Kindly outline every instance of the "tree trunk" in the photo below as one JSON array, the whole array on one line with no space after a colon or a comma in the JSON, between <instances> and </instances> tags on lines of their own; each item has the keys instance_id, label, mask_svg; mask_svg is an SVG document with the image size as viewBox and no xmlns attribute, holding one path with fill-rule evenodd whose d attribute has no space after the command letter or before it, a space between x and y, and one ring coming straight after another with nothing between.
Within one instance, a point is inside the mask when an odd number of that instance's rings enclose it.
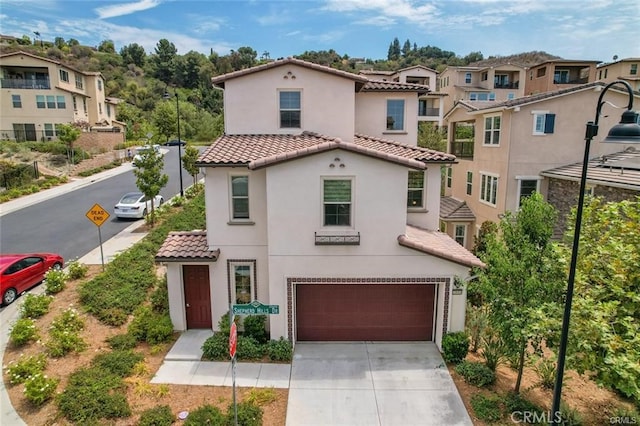
<instances>
[{"instance_id":1,"label":"tree trunk","mask_svg":"<svg viewBox=\"0 0 640 426\"><path fill-rule=\"evenodd\" d=\"M514 391L517 394L519 394L522 378L524 366L524 361L526 348L526 344L525 342L522 346L519 356L518 369L518 373Z\"/></svg>"}]
</instances>

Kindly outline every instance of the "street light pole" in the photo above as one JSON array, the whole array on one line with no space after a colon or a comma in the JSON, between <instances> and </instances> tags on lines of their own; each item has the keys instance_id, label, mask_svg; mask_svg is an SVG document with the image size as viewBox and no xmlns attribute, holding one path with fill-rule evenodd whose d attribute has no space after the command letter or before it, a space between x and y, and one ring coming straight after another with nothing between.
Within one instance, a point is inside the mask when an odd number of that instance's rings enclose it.
<instances>
[{"instance_id":1,"label":"street light pole","mask_svg":"<svg viewBox=\"0 0 640 426\"><path fill-rule=\"evenodd\" d=\"M179 174L180 196L184 197L183 183L182 164L181 138L180 131L180 122L179 99L177 91L174 87L174 94L176 101L177 123L178 152L179 166ZM166 90L163 98L168 99L171 97Z\"/></svg>"},{"instance_id":2,"label":"street light pole","mask_svg":"<svg viewBox=\"0 0 640 426\"><path fill-rule=\"evenodd\" d=\"M629 97L627 109L622 115L621 122L612 128L603 142L608 143L640 143L640 124L638 124L638 114L633 111L633 90L627 82L619 80L607 84L600 94L597 105L595 120L586 124L585 147L580 183L578 203L576 213L572 251L560 342L558 352L558 358L556 376L553 396L552 415L551 423L558 426L561 422L560 404L568 339L569 327L577 264L579 243L588 167L590 146L593 139L598 134L598 124L604 102L603 98L605 94L612 86L620 84L626 87Z\"/></svg>"}]
</instances>

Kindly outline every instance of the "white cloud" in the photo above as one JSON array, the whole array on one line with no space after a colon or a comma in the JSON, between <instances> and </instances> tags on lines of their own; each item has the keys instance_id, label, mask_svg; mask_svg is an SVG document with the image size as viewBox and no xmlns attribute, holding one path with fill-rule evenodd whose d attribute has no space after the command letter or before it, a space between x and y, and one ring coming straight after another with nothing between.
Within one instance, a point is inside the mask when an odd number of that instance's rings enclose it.
<instances>
[{"instance_id":1,"label":"white cloud","mask_svg":"<svg viewBox=\"0 0 640 426\"><path fill-rule=\"evenodd\" d=\"M137 2L118 4L102 7L95 9L99 19L103 19L127 15L137 12L153 8L161 4L161 0L141 0Z\"/></svg>"}]
</instances>

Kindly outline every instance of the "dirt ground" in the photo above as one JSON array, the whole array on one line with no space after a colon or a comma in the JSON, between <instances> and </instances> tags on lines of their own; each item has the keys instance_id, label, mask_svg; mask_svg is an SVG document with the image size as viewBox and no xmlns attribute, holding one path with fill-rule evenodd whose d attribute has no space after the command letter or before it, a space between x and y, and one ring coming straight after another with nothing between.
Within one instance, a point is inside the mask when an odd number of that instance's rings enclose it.
<instances>
[{"instance_id":1,"label":"dirt ground","mask_svg":"<svg viewBox=\"0 0 640 426\"><path fill-rule=\"evenodd\" d=\"M176 416L181 411L190 411L206 403L218 406L224 411L233 399L231 387L207 386L168 385L151 384L150 381L171 346L172 342L153 349L145 345L139 345L136 349L144 354L145 370L142 374L125 379L128 385L128 400L133 413L132 417L108 423L115 425L136 425L141 411L160 405L169 405ZM569 371L570 379L566 381L563 391L563 398L571 407L579 410L586 426L608 424L608 417L613 410L624 402L612 392L598 386L593 382ZM82 314L86 324L83 336L89 347L86 351L57 359L49 358L45 373L50 377L59 378L58 393L65 389L67 377L74 371L89 364L97 353L110 350L105 341L109 336L126 332L126 326L115 328L103 325L90 315ZM43 342L33 343L24 348L14 348L10 344L5 353L2 365L6 367L8 363L19 358L21 354L32 355L43 352L47 335L46 331L54 317L69 307L80 308L76 288L79 281L70 281L65 289L56 296L49 313L36 321ZM28 425L65 425L69 423L59 415L55 403L50 401L35 409L23 396L23 385L10 385L3 369L5 383L10 398L17 412ZM280 426L285 424L288 394L288 389L274 389L276 400L264 406L263 424L267 426ZM549 409L553 392L535 386L538 380L534 372L528 369L524 373L522 389L525 396L538 405ZM450 367L450 372L475 425L484 426L483 422L475 418L470 403L471 396L481 390L468 384ZM506 366L499 366L497 373L497 380L490 390L503 394L512 389L517 373ZM237 397L240 402L251 389L237 388ZM100 272L100 266L90 266L89 278ZM481 360L476 354L469 353L468 360ZM504 424L512 424L508 419Z\"/></svg>"}]
</instances>

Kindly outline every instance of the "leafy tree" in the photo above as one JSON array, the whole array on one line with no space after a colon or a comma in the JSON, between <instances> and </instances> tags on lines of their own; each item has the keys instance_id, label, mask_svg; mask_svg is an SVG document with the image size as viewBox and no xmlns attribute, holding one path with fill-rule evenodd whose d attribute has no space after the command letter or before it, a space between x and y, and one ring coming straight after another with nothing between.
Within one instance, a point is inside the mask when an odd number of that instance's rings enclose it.
<instances>
[{"instance_id":1,"label":"leafy tree","mask_svg":"<svg viewBox=\"0 0 640 426\"><path fill-rule=\"evenodd\" d=\"M186 146L183 154L182 155L182 161L184 169L192 176L194 186L197 182L197 176L199 172L199 167L196 166L196 161L199 155L199 150L191 145Z\"/></svg>"},{"instance_id":2,"label":"leafy tree","mask_svg":"<svg viewBox=\"0 0 640 426\"><path fill-rule=\"evenodd\" d=\"M134 64L137 66L142 68L144 66L146 58L146 53L143 47L136 43L133 43L126 46L123 46L120 51L120 55L122 56L124 64Z\"/></svg>"},{"instance_id":3,"label":"leafy tree","mask_svg":"<svg viewBox=\"0 0 640 426\"><path fill-rule=\"evenodd\" d=\"M70 38L67 42L68 45L71 46L78 46L80 44L78 40L74 38Z\"/></svg>"},{"instance_id":4,"label":"leafy tree","mask_svg":"<svg viewBox=\"0 0 640 426\"><path fill-rule=\"evenodd\" d=\"M156 134L163 136L164 140L168 141L171 136L177 133L177 114L175 105L170 101L162 102L157 103L155 108L152 113L151 118L152 123L157 130Z\"/></svg>"},{"instance_id":5,"label":"leafy tree","mask_svg":"<svg viewBox=\"0 0 640 426\"><path fill-rule=\"evenodd\" d=\"M387 60L391 61L392 60L396 60L400 59L401 53L400 43L397 37L395 37L393 41L389 46Z\"/></svg>"},{"instance_id":6,"label":"leafy tree","mask_svg":"<svg viewBox=\"0 0 640 426\"><path fill-rule=\"evenodd\" d=\"M616 203L605 203L599 198L590 198L584 208L570 327L567 364L581 373L588 371L598 382L614 389L640 403L640 197ZM572 228L567 231L567 238L573 238ZM566 259L571 258L568 246L565 253ZM554 318L561 319L560 314Z\"/></svg>"},{"instance_id":7,"label":"leafy tree","mask_svg":"<svg viewBox=\"0 0 640 426\"><path fill-rule=\"evenodd\" d=\"M403 45L402 52L403 56L406 57L411 53L411 44L409 39L407 39Z\"/></svg>"},{"instance_id":8,"label":"leafy tree","mask_svg":"<svg viewBox=\"0 0 640 426\"><path fill-rule=\"evenodd\" d=\"M176 59L176 64L177 82L180 86L193 89L198 87L201 81L200 70L207 62L207 60L205 56L195 51L190 51L185 55Z\"/></svg>"},{"instance_id":9,"label":"leafy tree","mask_svg":"<svg viewBox=\"0 0 640 426\"><path fill-rule=\"evenodd\" d=\"M67 154L69 162L72 164L74 163L73 152L73 144L79 137L81 133L81 129L77 127L70 124L61 124L57 126L56 130L59 140L65 143L67 147Z\"/></svg>"},{"instance_id":10,"label":"leafy tree","mask_svg":"<svg viewBox=\"0 0 640 426\"><path fill-rule=\"evenodd\" d=\"M551 310L555 313L561 299L564 275L558 251L550 241L556 214L555 209L544 201L540 194L535 193L524 200L520 210L515 213L507 211L499 224L500 234L488 234L486 252L480 254L487 267L480 274L477 287L487 307L489 321L504 343L507 354L518 359L517 368L518 372L514 391L519 394L525 360L528 354L528 345L539 351L544 340L550 337L547 329L538 326L538 320L544 317L544 312Z\"/></svg>"},{"instance_id":11,"label":"leafy tree","mask_svg":"<svg viewBox=\"0 0 640 426\"><path fill-rule=\"evenodd\" d=\"M114 42L111 40L104 40L99 44L98 49L99 52L108 53L116 53L115 51Z\"/></svg>"},{"instance_id":12,"label":"leafy tree","mask_svg":"<svg viewBox=\"0 0 640 426\"><path fill-rule=\"evenodd\" d=\"M67 44L64 39L65 38L59 37L55 37L54 41L54 45L59 49L62 49L67 46Z\"/></svg>"},{"instance_id":13,"label":"leafy tree","mask_svg":"<svg viewBox=\"0 0 640 426\"><path fill-rule=\"evenodd\" d=\"M174 44L165 39L161 39L157 44L155 50L155 55L151 57L152 62L155 67L154 76L166 84L172 83L175 77L176 65L175 61L177 54L177 50Z\"/></svg>"},{"instance_id":14,"label":"leafy tree","mask_svg":"<svg viewBox=\"0 0 640 426\"><path fill-rule=\"evenodd\" d=\"M463 58L464 60L467 64L476 62L481 61L484 59L483 54L479 51L475 52L471 52Z\"/></svg>"},{"instance_id":15,"label":"leafy tree","mask_svg":"<svg viewBox=\"0 0 640 426\"><path fill-rule=\"evenodd\" d=\"M164 159L161 153L153 149L146 149L140 154L140 158L134 160L135 167L133 171L136 178L136 186L145 196L151 200L151 226L154 222L154 212L155 208L154 203L154 198L159 194L161 189L168 183L168 175L162 173L164 165Z\"/></svg>"},{"instance_id":16,"label":"leafy tree","mask_svg":"<svg viewBox=\"0 0 640 426\"><path fill-rule=\"evenodd\" d=\"M443 128L439 128L431 122L418 122L418 146L432 149L437 151L446 152L447 144L445 132Z\"/></svg>"},{"instance_id":17,"label":"leafy tree","mask_svg":"<svg viewBox=\"0 0 640 426\"><path fill-rule=\"evenodd\" d=\"M231 65L234 71L252 67L256 64L257 52L250 47L240 47L237 52L232 49L229 55Z\"/></svg>"}]
</instances>

